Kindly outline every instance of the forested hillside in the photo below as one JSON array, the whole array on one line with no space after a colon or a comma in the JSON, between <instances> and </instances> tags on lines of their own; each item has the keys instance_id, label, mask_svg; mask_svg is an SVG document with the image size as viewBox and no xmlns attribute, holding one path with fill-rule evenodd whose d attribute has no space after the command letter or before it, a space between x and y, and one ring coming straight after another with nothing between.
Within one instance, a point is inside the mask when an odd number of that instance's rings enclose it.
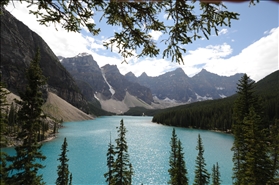
<instances>
[{"instance_id":1,"label":"forested hillside","mask_svg":"<svg viewBox=\"0 0 279 185\"><path fill-rule=\"evenodd\" d=\"M168 125L206 129L216 129L224 131L230 131L232 124L232 119L233 105L236 98L236 94L232 96L224 99L201 102L170 108L155 114L152 121L163 124ZM255 94L259 96L262 102L265 117L268 124L273 122L274 124L274 119L278 119L279 117L279 71L277 70L255 84Z\"/></svg>"}]
</instances>

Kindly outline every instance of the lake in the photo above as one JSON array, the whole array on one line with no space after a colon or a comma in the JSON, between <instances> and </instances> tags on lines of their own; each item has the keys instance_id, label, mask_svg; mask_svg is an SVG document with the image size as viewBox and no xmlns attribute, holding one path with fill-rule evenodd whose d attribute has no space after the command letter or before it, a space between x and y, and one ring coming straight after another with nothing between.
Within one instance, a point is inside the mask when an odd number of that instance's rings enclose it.
<instances>
[{"instance_id":1,"label":"lake","mask_svg":"<svg viewBox=\"0 0 279 185\"><path fill-rule=\"evenodd\" d=\"M123 119L124 124L128 131L126 136L130 158L134 171L133 184L167 184L169 177L168 171L169 167L170 145L170 141L173 127L152 123L152 117L113 116L108 117L101 117L94 120L78 122L71 122L63 123L64 128L60 129L57 138L49 142L44 143L42 150L47 159L42 162L46 167L39 172L43 174L44 181L48 184L55 184L57 176L57 165L59 165L58 156L61 152L61 146L65 137L67 138L68 146L69 169L73 176L73 184L80 184L84 185L95 184L106 184L103 174L107 172L106 159L106 155L111 133L112 143L117 137L117 131L116 127L120 125L120 120ZM232 135L208 131L192 129L180 128L176 127L176 134L182 143L189 181L191 185L194 179L195 163L197 152L196 147L198 134L200 134L203 142L205 152L204 153L205 161L207 165L208 172L211 173L212 166L218 162L221 174L222 185L232 185L232 153L231 149L234 139ZM1 149L7 152L11 155L14 151L13 147Z\"/></svg>"}]
</instances>

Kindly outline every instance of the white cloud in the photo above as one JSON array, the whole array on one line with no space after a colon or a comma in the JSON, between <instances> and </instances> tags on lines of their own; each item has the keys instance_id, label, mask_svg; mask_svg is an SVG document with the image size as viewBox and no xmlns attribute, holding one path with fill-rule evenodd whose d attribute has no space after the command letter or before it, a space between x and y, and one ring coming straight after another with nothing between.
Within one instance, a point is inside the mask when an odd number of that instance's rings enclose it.
<instances>
[{"instance_id":1,"label":"white cloud","mask_svg":"<svg viewBox=\"0 0 279 185\"><path fill-rule=\"evenodd\" d=\"M149 34L149 36L150 34L153 40L157 41L159 38L163 33L160 31L156 31L152 30Z\"/></svg>"},{"instance_id":2,"label":"white cloud","mask_svg":"<svg viewBox=\"0 0 279 185\"><path fill-rule=\"evenodd\" d=\"M218 31L218 35L220 35L228 33L228 29L220 29L222 30Z\"/></svg>"},{"instance_id":3,"label":"white cloud","mask_svg":"<svg viewBox=\"0 0 279 185\"><path fill-rule=\"evenodd\" d=\"M272 72L278 69L278 52L279 54L278 45L278 28L270 30L270 34L258 40L241 51L238 55L231 57L227 59L220 58L207 61L204 67L208 70L214 73L227 76L232 75L236 73L246 73L253 79L257 81L261 79Z\"/></svg>"}]
</instances>

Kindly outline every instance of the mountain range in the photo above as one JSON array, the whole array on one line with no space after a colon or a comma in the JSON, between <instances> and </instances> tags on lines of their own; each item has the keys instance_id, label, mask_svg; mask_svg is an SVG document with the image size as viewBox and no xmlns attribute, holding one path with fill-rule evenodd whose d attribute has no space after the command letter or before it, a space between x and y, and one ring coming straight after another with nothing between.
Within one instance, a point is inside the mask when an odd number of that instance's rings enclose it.
<instances>
[{"instance_id":1,"label":"mountain range","mask_svg":"<svg viewBox=\"0 0 279 185\"><path fill-rule=\"evenodd\" d=\"M126 112L132 107L143 107L149 109L158 109L205 100L217 99L226 97L235 93L237 82L243 74L236 74L230 77L220 76L209 72L204 69L199 73L192 77L188 77L181 68L179 68L156 77L151 77L144 73L137 78L132 72L122 75L116 65L107 65L100 67L91 54L82 53L74 57L65 58L61 56L56 56L49 46L41 37L15 18L8 11L4 10L1 16L1 64L2 80L10 91L17 94L24 89L26 84L25 71L38 48L40 52L40 65L44 74L47 78L48 90L65 100L76 107L88 113L95 114L104 114L103 110L119 114Z\"/></svg>"},{"instance_id":2,"label":"mountain range","mask_svg":"<svg viewBox=\"0 0 279 185\"><path fill-rule=\"evenodd\" d=\"M187 76L183 70L179 68L156 77L149 77L145 72L137 78L132 72L122 75L116 65L110 65L108 64L102 67L99 67L97 61L95 61L92 55L86 53L82 53L74 57L64 58L60 56L58 57L62 64L73 77L84 95L88 101L93 101L98 100L101 104L102 108L108 111L119 113L127 111L130 107L139 106L150 108L164 108L199 101L217 99L233 95L236 90L236 84L243 74L236 74L230 77L222 76L208 72L204 69L199 73L191 78ZM134 100L138 101L135 104Z\"/></svg>"}]
</instances>

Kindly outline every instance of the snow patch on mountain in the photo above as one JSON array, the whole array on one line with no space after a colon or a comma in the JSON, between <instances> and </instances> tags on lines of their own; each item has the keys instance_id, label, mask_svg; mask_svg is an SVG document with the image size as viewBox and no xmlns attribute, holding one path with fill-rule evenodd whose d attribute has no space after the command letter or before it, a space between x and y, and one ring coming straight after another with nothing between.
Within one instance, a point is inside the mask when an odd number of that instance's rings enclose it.
<instances>
[{"instance_id":1,"label":"snow patch on mountain","mask_svg":"<svg viewBox=\"0 0 279 185\"><path fill-rule=\"evenodd\" d=\"M225 98L228 97L223 94L219 94L219 95L221 98Z\"/></svg>"},{"instance_id":2,"label":"snow patch on mountain","mask_svg":"<svg viewBox=\"0 0 279 185\"><path fill-rule=\"evenodd\" d=\"M112 96L115 94L115 91L112 87L108 82L105 76L103 68L101 68L102 75L105 81L109 87L109 91L111 92Z\"/></svg>"},{"instance_id":3,"label":"snow patch on mountain","mask_svg":"<svg viewBox=\"0 0 279 185\"><path fill-rule=\"evenodd\" d=\"M84 52L82 53L80 53L76 56L74 57L82 57L92 55Z\"/></svg>"},{"instance_id":4,"label":"snow patch on mountain","mask_svg":"<svg viewBox=\"0 0 279 185\"><path fill-rule=\"evenodd\" d=\"M214 87L218 90L224 90L226 88L222 87Z\"/></svg>"},{"instance_id":5,"label":"snow patch on mountain","mask_svg":"<svg viewBox=\"0 0 279 185\"><path fill-rule=\"evenodd\" d=\"M196 98L198 101L212 100L214 99L212 97L202 96L201 96L196 93L195 92Z\"/></svg>"}]
</instances>

